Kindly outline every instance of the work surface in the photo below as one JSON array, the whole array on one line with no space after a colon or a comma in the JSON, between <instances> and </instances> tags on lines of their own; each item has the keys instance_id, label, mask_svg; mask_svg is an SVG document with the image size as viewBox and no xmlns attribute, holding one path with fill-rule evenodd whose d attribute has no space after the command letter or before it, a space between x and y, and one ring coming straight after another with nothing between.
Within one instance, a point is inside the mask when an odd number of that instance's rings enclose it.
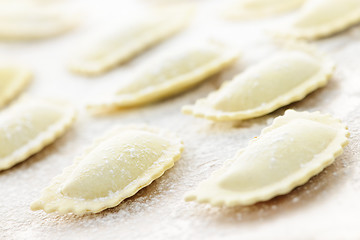
<instances>
[{"instance_id":1,"label":"work surface","mask_svg":"<svg viewBox=\"0 0 360 240\"><path fill-rule=\"evenodd\" d=\"M214 123L210 121L182 115L179 109L185 104L193 103L197 98L205 96L248 66L274 53L278 49L261 30L264 26L273 25L288 18L233 23L222 20L216 14L217 7L226 1L200 1L200 12L189 29L149 51L125 65L101 77L87 78L71 74L66 67L66 63L83 41L90 38L104 27L111 28L114 19L126 18L126 13L137 14L137 8L152 5L144 1L87 1L76 2L89 16L82 26L70 33L53 39L34 42L0 43L0 61L11 59L30 65L35 74L34 80L26 91L29 94L58 97L70 100L79 108L77 122L63 137L26 161L6 171L0 172L0 239L207 239L360 239L359 219L360 209L360 107L360 25L330 38L315 42L316 46L331 57L337 65L335 73L327 86L309 95L305 99L263 117L242 122ZM319 111L331 114L341 119L348 125L351 135L349 144L341 156L320 174L288 194L250 207L218 208L183 201L183 193L192 189L244 146L277 116L282 115L287 108L303 111ZM185 149L181 159L159 179L116 207L94 215L81 216L48 214L41 211L32 212L29 206L53 177L61 173L63 168L70 165L76 157L98 137L117 124L144 123L165 128L176 132L184 141ZM151 60L153 56L185 41L196 41L207 36L227 40L243 49L243 55L235 65L185 93L155 104L101 116L92 116L81 107L86 101L115 86L128 76L137 66Z\"/></svg>"}]
</instances>

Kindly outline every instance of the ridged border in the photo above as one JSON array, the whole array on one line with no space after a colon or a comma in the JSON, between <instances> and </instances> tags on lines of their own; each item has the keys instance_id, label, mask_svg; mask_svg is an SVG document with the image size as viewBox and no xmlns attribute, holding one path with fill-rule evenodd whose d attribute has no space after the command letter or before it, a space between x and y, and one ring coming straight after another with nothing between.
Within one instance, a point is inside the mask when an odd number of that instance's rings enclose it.
<instances>
[{"instance_id":1,"label":"ridged border","mask_svg":"<svg viewBox=\"0 0 360 240\"><path fill-rule=\"evenodd\" d=\"M55 123L48 127L46 131L39 134L36 138L32 140L21 148L14 152L9 156L0 160L0 171L5 170L25 160L34 154L42 150L46 146L55 141L59 137L64 134L66 130L70 127L75 120L76 116L76 110L72 107L66 103L57 100L47 99L41 99L41 100L37 98L36 100L44 101L48 105L49 103L53 104L54 108L63 108L63 117ZM22 98L17 102L10 107L15 107L19 104L26 104L26 102L36 98L34 98L27 96ZM1 113L6 115L6 112ZM24 101L25 103L21 103Z\"/></svg>"},{"instance_id":2,"label":"ridged border","mask_svg":"<svg viewBox=\"0 0 360 240\"><path fill-rule=\"evenodd\" d=\"M27 69L21 67L7 66L0 66L0 71L3 69L13 69L14 72L16 72L15 76L12 80L6 88L5 86L5 90L1 96L0 94L0 108L7 104L9 102L18 95L19 95L22 90L29 84L33 77L33 75L31 71Z\"/></svg>"},{"instance_id":3,"label":"ridged border","mask_svg":"<svg viewBox=\"0 0 360 240\"><path fill-rule=\"evenodd\" d=\"M327 37L342 31L360 22L360 9L354 9L354 12L345 14L339 19L334 22L324 25L320 27L316 27L305 29L301 29L291 26L284 29L267 29L267 32L271 34L276 37L291 38L296 38L300 39L313 40Z\"/></svg>"},{"instance_id":4,"label":"ridged border","mask_svg":"<svg viewBox=\"0 0 360 240\"><path fill-rule=\"evenodd\" d=\"M226 171L245 149L242 149L236 154L234 158L227 161L221 169L216 172L208 179L200 183L196 190L186 193L185 197L185 201L195 201L201 203L207 203L216 206L225 206L229 207L236 206L244 206L267 200L279 195L283 195L288 193L296 187L304 184L312 177L318 174L325 168L334 162L335 158L342 154L344 148L348 143L349 133L346 126L338 120L328 115L317 112L310 113L308 112L297 112L293 110L287 110L284 116L277 117L274 121L272 125L263 129L259 138L264 134L269 132L276 128L285 124L288 120L300 118L310 119L331 126L337 130L337 135L334 139L328 146L326 150L327 154L314 165L306 167L274 184L260 190L256 190L249 194L243 195L240 193L235 193L229 190L222 189L216 185L216 178ZM328 149L330 145L333 145L333 149Z\"/></svg>"},{"instance_id":5,"label":"ridged border","mask_svg":"<svg viewBox=\"0 0 360 240\"><path fill-rule=\"evenodd\" d=\"M240 1L240 2L231 4L227 9L222 12L222 16L226 19L235 21L240 20L244 20L260 18L267 17L279 14L293 10L301 6L306 0L288 1L279 0L279 1L278 5L277 5L267 8L255 11L250 10L241 5L241 2L242 2L246 3L245 1Z\"/></svg>"},{"instance_id":6,"label":"ridged border","mask_svg":"<svg viewBox=\"0 0 360 240\"><path fill-rule=\"evenodd\" d=\"M219 48L220 56L204 65L187 73L172 79L170 79L160 84L149 87L132 94L126 94L114 96L110 100L101 102L101 101L88 104L87 107L90 109L114 108L136 106L156 101L183 91L197 84L234 63L239 56L239 52L219 44L212 43L213 45Z\"/></svg>"},{"instance_id":7,"label":"ridged border","mask_svg":"<svg viewBox=\"0 0 360 240\"><path fill-rule=\"evenodd\" d=\"M94 65L92 61L90 64L85 60L86 56L80 56L74 59L69 62L69 68L72 72L84 75L90 76L94 76L102 74L131 59L140 54L140 53L179 32L186 27L189 23L191 18L191 14L185 14L184 12L184 16L177 16L176 19L164 19L162 22L148 30L146 33L141 36L141 38L133 39L133 41L126 46L125 53L123 49L114 51L118 53L107 56L106 60L99 61Z\"/></svg>"},{"instance_id":8,"label":"ridged border","mask_svg":"<svg viewBox=\"0 0 360 240\"><path fill-rule=\"evenodd\" d=\"M170 132L165 130L144 125L128 125L115 128L104 136L96 140L89 148L85 150L83 155L75 159L74 163L70 166L64 169L63 173L54 178L48 187L44 189L39 200L34 201L31 205L33 211L42 209L46 212L49 213L57 211L59 214L73 213L77 215L82 215L86 213L97 213L102 211L105 209L114 207L121 203L125 199L134 195L141 189L149 185L156 179L163 175L166 170L170 169L181 156L183 149L183 143L177 136ZM67 177L82 159L85 156L95 147L104 140L119 133L123 130L127 130L128 129L134 129L147 131L165 137L171 143L168 150L172 153L170 158L165 161L164 165L154 168L147 172L142 176L135 180L137 183L129 186L115 193L110 197L92 200L88 200L66 197L60 193L59 189L64 181Z\"/></svg>"},{"instance_id":9,"label":"ridged border","mask_svg":"<svg viewBox=\"0 0 360 240\"><path fill-rule=\"evenodd\" d=\"M189 105L183 106L182 111L185 114L194 115L194 116L216 121L220 121L243 120L262 116L291 103L302 99L311 92L327 84L334 70L334 64L328 59L318 52L311 46L301 42L293 41L289 41L287 45L291 49L303 51L318 59L322 62L322 69L314 76L309 80L300 85L283 95L266 104L264 104L257 108L244 111L226 112L214 109L210 106L207 105L207 99L211 98L225 87L227 83L226 81L218 90L211 93L205 98L197 100L194 105ZM257 67L256 65L249 68L253 69Z\"/></svg>"}]
</instances>

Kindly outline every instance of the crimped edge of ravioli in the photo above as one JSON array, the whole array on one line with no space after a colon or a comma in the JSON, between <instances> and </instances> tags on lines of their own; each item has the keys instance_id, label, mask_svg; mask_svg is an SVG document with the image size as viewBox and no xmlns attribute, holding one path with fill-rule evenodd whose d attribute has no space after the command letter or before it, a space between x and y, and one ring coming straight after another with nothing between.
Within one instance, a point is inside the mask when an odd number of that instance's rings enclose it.
<instances>
[{"instance_id":1,"label":"crimped edge of ravioli","mask_svg":"<svg viewBox=\"0 0 360 240\"><path fill-rule=\"evenodd\" d=\"M297 41L289 41L285 43L285 47L290 51L302 51L322 61L322 69L310 79L287 93L266 104L263 104L257 108L244 111L226 112L214 109L207 105L207 99L210 98L224 87L229 82L225 82L218 90L210 93L206 98L199 99L192 105L186 105L182 107L182 113L215 121L221 121L244 120L262 116L272 112L279 108L303 99L310 93L321 87L325 86L330 79L334 70L335 66L333 62L321 53L317 51L314 47L305 43ZM257 68L256 64L255 66L250 66L250 68Z\"/></svg>"},{"instance_id":2,"label":"crimped edge of ravioli","mask_svg":"<svg viewBox=\"0 0 360 240\"><path fill-rule=\"evenodd\" d=\"M9 66L2 66L0 68L5 69L3 68L8 68L12 69L17 72L17 76L16 77L10 84L9 88L7 88L4 94L0 96L0 108L7 104L9 102L17 96L18 96L23 89L29 84L33 77L33 73L29 70L21 67Z\"/></svg>"},{"instance_id":3,"label":"crimped edge of ravioli","mask_svg":"<svg viewBox=\"0 0 360 240\"><path fill-rule=\"evenodd\" d=\"M262 10L254 11L245 8L238 3L234 3L227 7L221 14L225 19L236 21L237 20L247 20L261 18L268 17L291 11L301 6L305 1L306 0L301 0L303 1L295 2L286 2L284 1L280 4L278 6ZM234 9L237 8L236 10Z\"/></svg>"},{"instance_id":4,"label":"crimped edge of ravioli","mask_svg":"<svg viewBox=\"0 0 360 240\"><path fill-rule=\"evenodd\" d=\"M85 150L83 154L75 159L72 165L64 169L62 173L54 178L51 182L49 186L43 189L41 197L31 204L31 209L34 211L43 209L46 213L57 212L63 214L72 213L76 215L82 215L88 213L97 213L109 208L117 206L124 200L134 195L143 188L151 184L155 180L163 175L165 171L173 167L175 162L180 159L183 148L183 141L173 133L166 130L145 125L134 125L120 126L116 127L100 138L94 141L94 142L90 147ZM128 185L125 189L120 190L108 197L87 200L78 198L73 198L62 195L59 190L62 183L82 159L85 156L95 147L104 140L118 133L123 129L138 129L158 134L167 138L172 143L169 147L173 154L164 165L151 169L152 171L144 173L141 177L135 180L137 184Z\"/></svg>"},{"instance_id":5,"label":"crimped edge of ravioli","mask_svg":"<svg viewBox=\"0 0 360 240\"><path fill-rule=\"evenodd\" d=\"M181 92L196 85L225 68L229 66L237 60L240 54L238 50L231 49L220 43L211 42L210 43L224 51L219 57L201 67L172 79L170 79L163 83L148 87L136 93L111 96L109 100L95 101L86 105L90 109L99 109L106 108L104 109L133 107L157 101Z\"/></svg>"},{"instance_id":6,"label":"crimped edge of ravioli","mask_svg":"<svg viewBox=\"0 0 360 240\"><path fill-rule=\"evenodd\" d=\"M152 47L176 34L185 28L190 23L192 12L184 14L184 16L177 16L176 20L170 20L159 25L149 31L139 39L127 45L126 51L121 51L117 54L111 57L107 57L105 61L99 62L96 64L91 63L89 64L83 55L81 55L69 61L68 67L71 72L87 76L97 76L109 71L117 66L122 64L128 61L137 56L144 51Z\"/></svg>"},{"instance_id":7,"label":"crimped edge of ravioli","mask_svg":"<svg viewBox=\"0 0 360 240\"><path fill-rule=\"evenodd\" d=\"M226 161L222 167L217 171L213 173L211 177L201 182L198 186L196 190L187 192L184 197L184 201L195 201L199 203L205 203L220 207L221 206L229 207L238 206L245 206L269 200L277 196L286 194L290 192L295 188L306 183L309 179L323 171L323 169L332 164L336 158L343 153L343 149L348 143L349 133L345 124L328 114L323 114L319 112L297 112L293 110L287 110L284 115L276 118L273 122L273 124L263 129L259 137L260 138L263 134L268 133L292 119L296 119L299 117L316 121L336 128L338 133L332 142L328 146L326 150L328 152L315 164L309 164L295 173L270 186L260 190L255 191L251 194L229 194L233 191L221 189L215 185L216 178L226 171L236 159L236 158L240 156L244 149L239 150L232 159ZM252 141L257 141L257 139L253 139ZM205 193L201 195L199 192ZM208 196L204 196L204 194L208 194Z\"/></svg>"},{"instance_id":8,"label":"crimped edge of ravioli","mask_svg":"<svg viewBox=\"0 0 360 240\"><path fill-rule=\"evenodd\" d=\"M48 129L37 136L37 137L20 149L16 151L9 156L0 160L0 171L8 169L17 164L24 161L31 156L36 153L37 153L47 146L53 142L59 137L65 133L68 128L72 125L76 118L76 110L70 105L66 102L61 101L53 99L37 98L26 96L24 96L11 106L10 107L14 106L16 104L21 104L21 101L26 101L26 99L35 99L41 101L45 101L46 104L51 103L55 106L59 106L64 108L64 116L57 122L48 127Z\"/></svg>"},{"instance_id":9,"label":"crimped edge of ravioli","mask_svg":"<svg viewBox=\"0 0 360 240\"><path fill-rule=\"evenodd\" d=\"M0 26L0 39L7 41L17 41L36 40L40 39L53 37L61 35L70 31L77 27L81 22L81 16L77 16L74 14L71 15L65 12L60 15L56 17L62 20L62 24L56 26L58 27L49 28L45 31L42 29L30 28L25 31L22 29L16 29L10 26L11 27L6 28L6 25Z\"/></svg>"},{"instance_id":10,"label":"crimped edge of ravioli","mask_svg":"<svg viewBox=\"0 0 360 240\"><path fill-rule=\"evenodd\" d=\"M276 28L266 29L268 33L276 37L299 39L309 40L313 40L328 37L335 34L347 29L356 24L360 22L360 9L356 9L351 13L346 15L341 19L329 24L324 25L320 27L315 27L307 29L299 29L295 27L290 26L280 29Z\"/></svg>"}]
</instances>

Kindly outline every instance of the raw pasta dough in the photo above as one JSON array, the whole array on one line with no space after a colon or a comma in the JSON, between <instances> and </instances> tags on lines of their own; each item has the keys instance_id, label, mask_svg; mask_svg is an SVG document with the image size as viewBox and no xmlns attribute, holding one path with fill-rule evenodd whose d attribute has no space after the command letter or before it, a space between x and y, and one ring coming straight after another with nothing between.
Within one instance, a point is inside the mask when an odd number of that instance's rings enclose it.
<instances>
[{"instance_id":1,"label":"raw pasta dough","mask_svg":"<svg viewBox=\"0 0 360 240\"><path fill-rule=\"evenodd\" d=\"M3 5L0 10L0 39L11 40L30 40L50 37L64 33L76 27L79 23L78 18L75 14L65 9L61 9L50 7L25 4Z\"/></svg>"},{"instance_id":2,"label":"raw pasta dough","mask_svg":"<svg viewBox=\"0 0 360 240\"><path fill-rule=\"evenodd\" d=\"M103 73L131 59L145 50L176 33L185 27L189 21L190 17L189 8L182 8L177 12L170 11L168 12L162 12L144 17L131 25L119 30L106 37L86 50L81 54L70 62L70 69L77 73L89 75L95 75Z\"/></svg>"},{"instance_id":3,"label":"raw pasta dough","mask_svg":"<svg viewBox=\"0 0 360 240\"><path fill-rule=\"evenodd\" d=\"M275 34L282 36L284 36L307 39L313 39L327 37L346 29L351 26L360 22L360 0L312 0L307 2L290 25L282 29L275 30Z\"/></svg>"},{"instance_id":4,"label":"raw pasta dough","mask_svg":"<svg viewBox=\"0 0 360 240\"><path fill-rule=\"evenodd\" d=\"M19 94L26 86L30 81L32 77L32 73L28 70L24 68L20 67L10 66L0 66L0 108L4 105Z\"/></svg>"},{"instance_id":5,"label":"raw pasta dough","mask_svg":"<svg viewBox=\"0 0 360 240\"><path fill-rule=\"evenodd\" d=\"M236 20L237 19L241 19L258 18L262 17L269 16L292 10L301 6L306 0L289 0L285 1L281 0L238 0L234 3L226 9L224 13L225 17Z\"/></svg>"},{"instance_id":6,"label":"raw pasta dough","mask_svg":"<svg viewBox=\"0 0 360 240\"><path fill-rule=\"evenodd\" d=\"M203 43L184 47L177 51L173 51L169 56L161 57L160 59L153 61L147 66L137 69L137 75L125 82L118 88L114 94L107 94L103 97L93 100L89 105L90 108L95 108L128 107L140 105L148 103L168 97L185 90L203 81L208 77L220 71L235 61L238 56L238 52L223 45L216 43L205 42Z\"/></svg>"},{"instance_id":7,"label":"raw pasta dough","mask_svg":"<svg viewBox=\"0 0 360 240\"><path fill-rule=\"evenodd\" d=\"M225 205L225 206L248 205L261 201L265 201L282 194L286 194L296 187L305 183L313 176L317 174L333 162L335 158L343 152L343 147L347 144L348 132L346 127L340 121L329 116L318 113L298 112L289 109L284 115L275 119L272 125L264 129L258 138L250 142L248 146L240 151L217 172L198 186L196 190L188 193L185 198L188 201L196 201L200 203L209 203L215 206Z\"/></svg>"},{"instance_id":8,"label":"raw pasta dough","mask_svg":"<svg viewBox=\"0 0 360 240\"><path fill-rule=\"evenodd\" d=\"M220 89L210 94L204 99L197 100L195 105L184 106L182 109L183 113L218 121L235 120L240 120L252 118L264 115L290 103L296 101L303 99L307 94L322 86L326 85L333 71L333 64L327 59L319 55L309 47L305 48L305 44L303 50L293 50L285 51L252 67L235 77L233 80L222 85Z\"/></svg>"},{"instance_id":9,"label":"raw pasta dough","mask_svg":"<svg viewBox=\"0 0 360 240\"><path fill-rule=\"evenodd\" d=\"M51 143L68 129L75 119L75 109L66 103L56 100L35 98L26 96L22 98L7 109L0 113L0 170L4 170L9 168L16 164L25 160L32 155L38 152Z\"/></svg>"},{"instance_id":10,"label":"raw pasta dough","mask_svg":"<svg viewBox=\"0 0 360 240\"><path fill-rule=\"evenodd\" d=\"M74 213L80 215L88 212L95 213L115 206L125 199L135 194L142 188L148 185L154 180L162 175L165 171L173 166L175 161L179 159L183 148L182 141L173 134L164 130L141 125L131 125L117 128L95 142L83 155L76 159L73 165L65 169L62 174L54 178L50 186L45 189L40 199L32 203L31 208L35 210L43 209L45 212Z\"/></svg>"}]
</instances>

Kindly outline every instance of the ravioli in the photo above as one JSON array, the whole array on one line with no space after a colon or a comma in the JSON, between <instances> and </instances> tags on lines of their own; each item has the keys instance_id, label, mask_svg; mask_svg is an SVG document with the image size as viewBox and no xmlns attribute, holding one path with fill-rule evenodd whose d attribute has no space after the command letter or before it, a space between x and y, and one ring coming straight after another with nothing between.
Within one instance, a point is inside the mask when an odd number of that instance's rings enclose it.
<instances>
[{"instance_id":1,"label":"ravioli","mask_svg":"<svg viewBox=\"0 0 360 240\"><path fill-rule=\"evenodd\" d=\"M4 106L4 105L18 95L26 86L30 81L32 78L32 73L28 70L24 68L19 67L7 66L0 66L0 107Z\"/></svg>"},{"instance_id":2,"label":"ravioli","mask_svg":"<svg viewBox=\"0 0 360 240\"><path fill-rule=\"evenodd\" d=\"M259 18L273 15L285 12L290 11L299 7L306 1L304 0L289 0L285 1L279 0L238 0L229 7L228 7L224 13L225 17L236 20L236 19L240 19Z\"/></svg>"},{"instance_id":3,"label":"ravioli","mask_svg":"<svg viewBox=\"0 0 360 240\"><path fill-rule=\"evenodd\" d=\"M44 190L41 198L31 204L31 210L38 210L42 209L46 212L73 213L79 215L86 213L96 213L108 208L114 207L127 198L132 196L141 189L162 175L167 169L171 168L180 157L183 147L182 141L172 133L160 129L142 125L131 125L127 126L122 126L115 129L96 141L84 154L76 159L73 165L65 169L62 174L54 178L49 187Z\"/></svg>"},{"instance_id":4,"label":"ravioli","mask_svg":"<svg viewBox=\"0 0 360 240\"><path fill-rule=\"evenodd\" d=\"M209 94L208 97L196 101L195 105L187 105L182 108L183 113L216 121L237 120L243 120L262 116L290 103L303 99L306 95L320 87L326 85L333 71L333 64L327 59L321 56L314 51L304 48L304 50L290 50L282 52L250 68L243 73L236 76L232 81L224 83L219 90Z\"/></svg>"},{"instance_id":5,"label":"ravioli","mask_svg":"<svg viewBox=\"0 0 360 240\"><path fill-rule=\"evenodd\" d=\"M182 8L178 12L166 11L144 17L131 25L115 31L110 35L103 38L70 62L70 69L77 73L88 75L97 75L108 71L123 63L124 63L138 55L142 52L183 29L188 24L191 14Z\"/></svg>"},{"instance_id":6,"label":"ravioli","mask_svg":"<svg viewBox=\"0 0 360 240\"><path fill-rule=\"evenodd\" d=\"M38 6L26 4L17 4L15 5L4 6L0 11L0 39L11 40L29 40L38 39L55 36L70 31L78 25L78 18L72 13L63 9L56 9L52 7Z\"/></svg>"},{"instance_id":7,"label":"ravioli","mask_svg":"<svg viewBox=\"0 0 360 240\"><path fill-rule=\"evenodd\" d=\"M313 0L307 2L290 25L282 29L275 30L275 34L282 36L284 36L307 39L314 39L327 37L344 30L355 24L360 22L360 0Z\"/></svg>"},{"instance_id":8,"label":"ravioli","mask_svg":"<svg viewBox=\"0 0 360 240\"><path fill-rule=\"evenodd\" d=\"M237 59L238 52L233 49L228 48L221 44L206 42L204 43L187 46L177 51L172 52L167 56L162 57L137 70L137 75L125 82L112 94L107 94L103 97L96 99L89 103L89 107L94 109L130 107L145 104L171 96L184 91L197 84L228 66Z\"/></svg>"},{"instance_id":9,"label":"ravioli","mask_svg":"<svg viewBox=\"0 0 360 240\"><path fill-rule=\"evenodd\" d=\"M346 127L338 120L318 112L311 113L288 110L285 115L275 119L272 125L264 129L258 138L250 142L248 146L237 153L234 158L225 163L223 167L209 178L200 184L195 191L188 192L185 197L185 201L196 201L200 203L208 203L215 206L227 206L250 205L260 201L265 201L279 195L286 194L296 187L306 183L310 178L319 173L326 167L333 163L334 159L341 154L348 141L349 134Z\"/></svg>"},{"instance_id":10,"label":"ravioli","mask_svg":"<svg viewBox=\"0 0 360 240\"><path fill-rule=\"evenodd\" d=\"M25 160L32 155L38 152L48 145L53 142L67 130L73 122L75 118L75 110L66 103L57 100L43 99L26 96L22 98L7 109L0 113L0 170L5 170Z\"/></svg>"}]
</instances>

